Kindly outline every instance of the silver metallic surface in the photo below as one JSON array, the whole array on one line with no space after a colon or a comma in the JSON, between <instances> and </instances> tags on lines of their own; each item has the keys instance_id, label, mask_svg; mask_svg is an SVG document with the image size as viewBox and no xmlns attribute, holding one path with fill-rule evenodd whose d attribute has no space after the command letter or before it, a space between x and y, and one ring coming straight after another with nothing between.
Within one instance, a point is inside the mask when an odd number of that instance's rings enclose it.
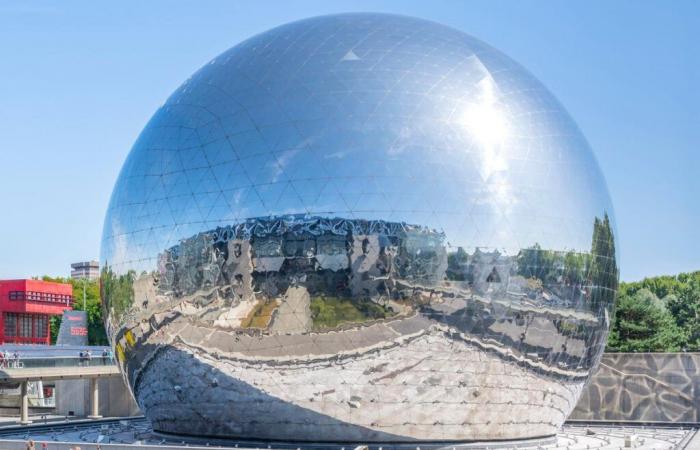
<instances>
[{"instance_id":1,"label":"silver metallic surface","mask_svg":"<svg viewBox=\"0 0 700 450\"><path fill-rule=\"evenodd\" d=\"M181 86L155 114L135 144L116 183L105 221L102 249L102 280L108 332L129 386L155 430L205 435L317 441L448 441L525 438L554 435L574 406L605 345L618 279L611 207L604 180L588 145L570 117L548 91L519 65L489 46L461 32L424 20L379 14L348 14L313 18L281 26L243 42L208 63Z\"/></svg>"}]
</instances>

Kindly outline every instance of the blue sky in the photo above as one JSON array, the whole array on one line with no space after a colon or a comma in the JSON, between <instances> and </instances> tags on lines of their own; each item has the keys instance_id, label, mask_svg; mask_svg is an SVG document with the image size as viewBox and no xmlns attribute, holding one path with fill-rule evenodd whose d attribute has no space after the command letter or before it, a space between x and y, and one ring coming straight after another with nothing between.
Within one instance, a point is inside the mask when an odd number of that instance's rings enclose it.
<instances>
[{"instance_id":1,"label":"blue sky","mask_svg":"<svg viewBox=\"0 0 700 450\"><path fill-rule=\"evenodd\" d=\"M293 1L267 2L166 1L97 3L90 1L0 1L0 199L3 213L0 222L0 279L44 274L68 275L70 262L98 257L102 223L111 190L123 160L148 119L178 85L208 60L249 36L289 21L319 14L350 11L382 11L418 16L453 26L486 41L523 64L553 92L575 118L594 150L607 180L617 218L623 280L700 269L700 89L696 86L700 76L700 2L598 1L589 2L539 1Z\"/></svg>"}]
</instances>

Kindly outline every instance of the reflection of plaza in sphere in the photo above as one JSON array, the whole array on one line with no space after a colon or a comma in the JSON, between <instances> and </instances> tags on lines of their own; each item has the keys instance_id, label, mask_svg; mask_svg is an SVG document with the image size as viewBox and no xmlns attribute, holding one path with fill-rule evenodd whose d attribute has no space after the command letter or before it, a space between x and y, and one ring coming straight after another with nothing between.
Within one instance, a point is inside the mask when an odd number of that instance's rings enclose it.
<instances>
[{"instance_id":1,"label":"reflection of plaza in sphere","mask_svg":"<svg viewBox=\"0 0 700 450\"><path fill-rule=\"evenodd\" d=\"M270 30L237 45L198 71L157 111L137 141L120 174L106 216L102 248L104 296L108 331L134 397L157 431L292 440L373 441L441 441L511 439L554 435L570 412L604 347L617 283L611 207L604 181L587 143L565 111L538 81L501 53L458 31L420 19L377 14L348 14L307 19Z\"/></svg>"}]
</instances>

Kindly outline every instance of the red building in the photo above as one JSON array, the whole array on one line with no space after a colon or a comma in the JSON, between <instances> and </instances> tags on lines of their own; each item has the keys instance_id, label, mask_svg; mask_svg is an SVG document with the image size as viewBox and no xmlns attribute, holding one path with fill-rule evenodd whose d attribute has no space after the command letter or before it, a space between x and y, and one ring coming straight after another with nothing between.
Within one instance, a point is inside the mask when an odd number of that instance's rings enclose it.
<instances>
[{"instance_id":1,"label":"red building","mask_svg":"<svg viewBox=\"0 0 700 450\"><path fill-rule=\"evenodd\" d=\"M9 343L50 344L50 331L49 318L53 315L61 315L66 310L72 309L72 286L67 284L26 279L22 280L10 280L0 281L0 344Z\"/></svg>"}]
</instances>

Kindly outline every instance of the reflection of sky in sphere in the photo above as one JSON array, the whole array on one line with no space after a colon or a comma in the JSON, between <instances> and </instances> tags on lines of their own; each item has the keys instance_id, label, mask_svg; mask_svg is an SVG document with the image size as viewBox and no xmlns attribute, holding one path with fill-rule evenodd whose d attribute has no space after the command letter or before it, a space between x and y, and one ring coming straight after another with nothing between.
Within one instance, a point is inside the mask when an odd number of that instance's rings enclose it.
<instances>
[{"instance_id":1,"label":"reflection of sky in sphere","mask_svg":"<svg viewBox=\"0 0 700 450\"><path fill-rule=\"evenodd\" d=\"M445 232L451 249L495 248L512 254L537 242L549 249L590 251L594 217L611 211L605 185L587 143L565 111L541 84L514 62L492 48L460 32L425 21L381 15L346 15L291 23L249 39L211 61L180 87L155 115L135 145L120 175L107 215L103 239L103 259L119 268L121 263L132 261L130 267L151 268L158 253L190 235L253 217L290 214L382 220L424 225Z\"/></svg>"}]
</instances>

